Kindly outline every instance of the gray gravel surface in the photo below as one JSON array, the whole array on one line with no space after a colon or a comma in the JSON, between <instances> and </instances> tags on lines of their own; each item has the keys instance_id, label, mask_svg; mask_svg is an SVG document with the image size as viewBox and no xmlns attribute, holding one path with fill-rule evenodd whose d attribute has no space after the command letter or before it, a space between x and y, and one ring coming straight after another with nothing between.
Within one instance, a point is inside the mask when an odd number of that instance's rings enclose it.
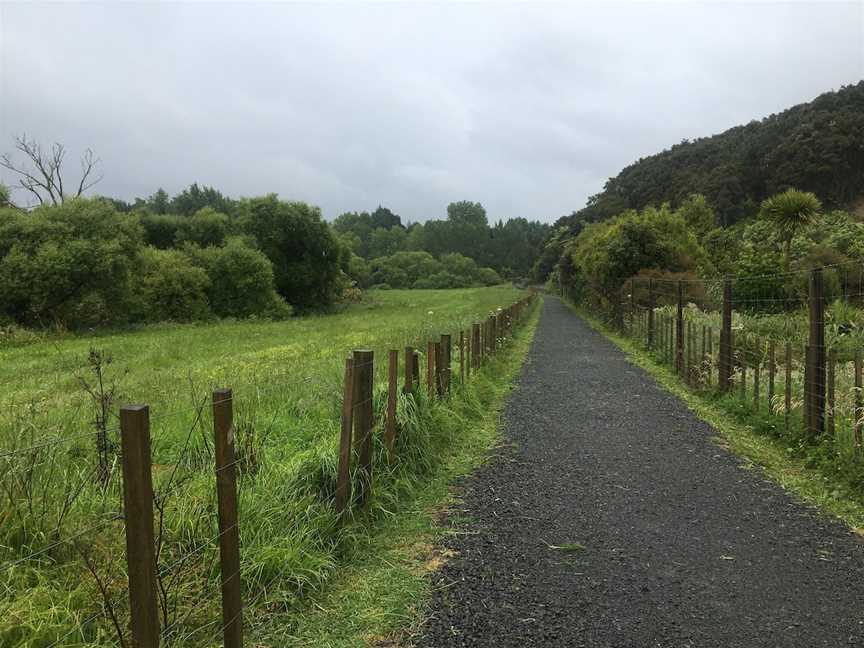
<instances>
[{"instance_id":1,"label":"gray gravel surface","mask_svg":"<svg viewBox=\"0 0 864 648\"><path fill-rule=\"evenodd\" d=\"M864 549L861 539L841 524L794 500L789 494L710 440L717 434L641 370L629 364L619 350L555 299L547 296L533 346L504 416L504 447L493 461L464 481L464 502L449 520L455 531L446 544L455 554L434 577L434 595L417 646L712 647L813 647L864 646Z\"/></svg>"}]
</instances>

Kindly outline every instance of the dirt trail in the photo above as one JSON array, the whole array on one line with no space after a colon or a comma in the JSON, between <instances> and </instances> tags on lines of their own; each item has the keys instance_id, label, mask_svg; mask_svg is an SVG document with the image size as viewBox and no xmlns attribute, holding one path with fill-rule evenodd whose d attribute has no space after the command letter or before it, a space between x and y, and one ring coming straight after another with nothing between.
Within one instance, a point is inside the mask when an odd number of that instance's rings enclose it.
<instances>
[{"instance_id":1,"label":"dirt trail","mask_svg":"<svg viewBox=\"0 0 864 648\"><path fill-rule=\"evenodd\" d=\"M504 416L505 448L497 459L464 481L464 505L451 520L457 532L446 544L457 554L436 574L430 615L417 646L548 646L636 648L864 646L864 543L841 524L800 503L710 440L716 433L642 371L628 363L621 352L554 298L547 297L530 354Z\"/></svg>"}]
</instances>

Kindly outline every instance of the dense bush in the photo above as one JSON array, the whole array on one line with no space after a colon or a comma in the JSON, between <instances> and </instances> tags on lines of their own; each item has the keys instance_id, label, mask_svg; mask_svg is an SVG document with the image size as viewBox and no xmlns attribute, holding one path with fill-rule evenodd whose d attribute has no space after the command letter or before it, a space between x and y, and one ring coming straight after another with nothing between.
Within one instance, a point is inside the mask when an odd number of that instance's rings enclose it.
<instances>
[{"instance_id":1,"label":"dense bush","mask_svg":"<svg viewBox=\"0 0 864 648\"><path fill-rule=\"evenodd\" d=\"M667 204L658 209L649 208L640 212L628 211L610 220L586 226L576 238L566 245L564 254L559 266L560 277L574 297L608 302L614 300L627 279L645 270L656 270L673 273L692 272L705 263L707 259L693 232L689 229L682 213L670 209Z\"/></svg>"},{"instance_id":2,"label":"dense bush","mask_svg":"<svg viewBox=\"0 0 864 648\"><path fill-rule=\"evenodd\" d=\"M222 247L200 247L189 245L184 250L193 264L206 272L209 282L207 289L208 300L213 313L220 317L239 317L262 316L280 318L290 315L290 306L275 292L273 270L267 257L238 238L232 238Z\"/></svg>"},{"instance_id":3,"label":"dense bush","mask_svg":"<svg viewBox=\"0 0 864 648\"><path fill-rule=\"evenodd\" d=\"M120 214L106 201L77 199L59 206L41 207L29 213L9 208L0 210L0 310L9 320L28 325L44 325L59 323L72 327L89 326L125 319L130 281L142 243L142 231L136 217Z\"/></svg>"},{"instance_id":4,"label":"dense bush","mask_svg":"<svg viewBox=\"0 0 864 648\"><path fill-rule=\"evenodd\" d=\"M242 230L254 238L259 248L269 259L273 266L276 288L285 300L293 306L303 309L325 306L332 303L339 295L344 287L344 276L341 269L343 256L346 252L329 225L322 219L319 209L300 202L282 202L274 194L266 197L245 200L237 207Z\"/></svg>"},{"instance_id":5,"label":"dense bush","mask_svg":"<svg viewBox=\"0 0 864 648\"><path fill-rule=\"evenodd\" d=\"M437 260L427 252L399 252L391 256L374 259L370 262L371 272L369 280L373 286L385 284L393 288L443 289L487 285L495 285L501 283L501 277L491 268L478 268L474 260L457 253L444 254Z\"/></svg>"},{"instance_id":6,"label":"dense bush","mask_svg":"<svg viewBox=\"0 0 864 648\"><path fill-rule=\"evenodd\" d=\"M185 322L209 318L212 314L208 300L208 292L211 286L211 282L206 271L202 268L194 265L190 257L181 250L160 250L153 248L145 248L139 256L140 266L136 274L135 291L131 312L135 321L155 322L168 321Z\"/></svg>"}]
</instances>

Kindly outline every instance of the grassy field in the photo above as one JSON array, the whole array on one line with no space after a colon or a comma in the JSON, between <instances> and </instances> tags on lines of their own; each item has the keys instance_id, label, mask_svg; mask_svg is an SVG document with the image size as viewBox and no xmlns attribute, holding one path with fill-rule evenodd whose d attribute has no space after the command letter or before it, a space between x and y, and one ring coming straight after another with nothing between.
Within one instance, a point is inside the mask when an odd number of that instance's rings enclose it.
<instances>
[{"instance_id":1,"label":"grassy field","mask_svg":"<svg viewBox=\"0 0 864 648\"><path fill-rule=\"evenodd\" d=\"M484 414L488 398L480 380L458 388L451 399L437 404L401 395L398 409L400 462L378 476L372 510L346 525L338 525L330 504L334 474L343 363L351 348L366 347L376 351L375 410L382 412L386 349L418 343L442 333L455 334L493 309L511 304L520 296L517 290L502 287L446 291L380 291L338 314L271 322L244 322L146 328L142 330L58 338L0 351L0 486L0 565L6 585L0 599L0 646L113 645L128 623L124 568L116 410L119 403L144 402L151 406L160 583L160 610L166 645L216 645L219 635L218 560L211 450L212 426L207 398L213 387L232 386L238 438L243 578L249 632L268 634L272 616L296 608L328 582L339 563L364 534L369 521L385 515L435 468L450 435L462 424ZM103 485L95 477L94 421L105 393L110 401L108 427L110 479ZM102 390L90 355L94 348L102 354Z\"/></svg>"}]
</instances>

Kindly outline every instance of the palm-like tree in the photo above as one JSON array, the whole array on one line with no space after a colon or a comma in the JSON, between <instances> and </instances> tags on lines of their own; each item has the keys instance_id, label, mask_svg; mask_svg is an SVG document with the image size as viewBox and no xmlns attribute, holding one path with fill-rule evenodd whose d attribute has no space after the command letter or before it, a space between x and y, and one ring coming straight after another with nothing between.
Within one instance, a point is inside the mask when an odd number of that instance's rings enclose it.
<instances>
[{"instance_id":1,"label":"palm-like tree","mask_svg":"<svg viewBox=\"0 0 864 648\"><path fill-rule=\"evenodd\" d=\"M790 266L792 240L797 232L804 227L816 221L822 208L821 203L815 194L790 188L783 192L770 197L763 202L761 207L764 214L774 222L780 232L784 245L784 272L789 272Z\"/></svg>"}]
</instances>

